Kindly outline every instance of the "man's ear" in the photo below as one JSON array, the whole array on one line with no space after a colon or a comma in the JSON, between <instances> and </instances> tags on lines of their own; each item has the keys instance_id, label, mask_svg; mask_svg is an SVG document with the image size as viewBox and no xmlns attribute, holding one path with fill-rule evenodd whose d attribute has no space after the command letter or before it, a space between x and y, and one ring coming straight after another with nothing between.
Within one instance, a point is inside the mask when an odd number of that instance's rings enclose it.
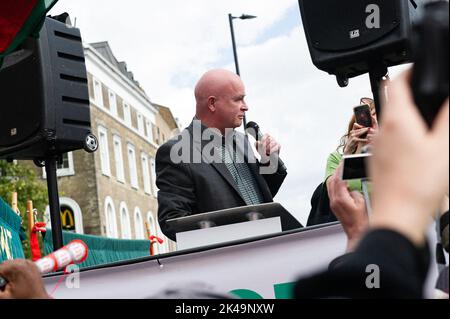
<instances>
[{"instance_id":1,"label":"man's ear","mask_svg":"<svg viewBox=\"0 0 450 319\"><path fill-rule=\"evenodd\" d=\"M216 98L214 96L210 96L208 99L208 107L211 112L215 112L216 111L216 107L215 102L216 104Z\"/></svg>"}]
</instances>

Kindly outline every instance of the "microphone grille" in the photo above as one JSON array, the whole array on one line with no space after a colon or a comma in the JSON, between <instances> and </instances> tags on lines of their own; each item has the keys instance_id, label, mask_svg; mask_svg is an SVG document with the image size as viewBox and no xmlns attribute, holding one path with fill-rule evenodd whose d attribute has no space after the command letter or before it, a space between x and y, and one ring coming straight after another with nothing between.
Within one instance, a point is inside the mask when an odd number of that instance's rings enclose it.
<instances>
[{"instance_id":1,"label":"microphone grille","mask_svg":"<svg viewBox=\"0 0 450 319\"><path fill-rule=\"evenodd\" d=\"M255 130L258 130L259 128L258 124L252 121L251 121L247 123L246 128L246 129L250 129L251 128Z\"/></svg>"},{"instance_id":2,"label":"microphone grille","mask_svg":"<svg viewBox=\"0 0 450 319\"><path fill-rule=\"evenodd\" d=\"M245 129L247 133L248 134L249 134L255 138L257 141L259 138L260 132L258 124L252 121L250 122L248 122Z\"/></svg>"}]
</instances>

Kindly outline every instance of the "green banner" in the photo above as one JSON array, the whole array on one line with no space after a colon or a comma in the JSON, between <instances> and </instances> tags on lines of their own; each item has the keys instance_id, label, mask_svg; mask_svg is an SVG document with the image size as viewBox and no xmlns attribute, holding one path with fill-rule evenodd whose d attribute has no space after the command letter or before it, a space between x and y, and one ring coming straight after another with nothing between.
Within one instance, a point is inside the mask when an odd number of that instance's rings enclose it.
<instances>
[{"instance_id":1,"label":"green banner","mask_svg":"<svg viewBox=\"0 0 450 319\"><path fill-rule=\"evenodd\" d=\"M19 234L20 234L21 221L19 216L0 198L0 263L6 260L21 258L25 258L23 249Z\"/></svg>"},{"instance_id":2,"label":"green banner","mask_svg":"<svg viewBox=\"0 0 450 319\"><path fill-rule=\"evenodd\" d=\"M150 240L128 240L114 239L103 237L88 235L83 235L65 231L63 231L63 244L65 245L76 239L82 240L88 247L88 258L79 266L84 267L90 267L122 261L141 258L150 256ZM44 250L46 255L53 251L52 232L49 228L47 231L44 241Z\"/></svg>"}]
</instances>

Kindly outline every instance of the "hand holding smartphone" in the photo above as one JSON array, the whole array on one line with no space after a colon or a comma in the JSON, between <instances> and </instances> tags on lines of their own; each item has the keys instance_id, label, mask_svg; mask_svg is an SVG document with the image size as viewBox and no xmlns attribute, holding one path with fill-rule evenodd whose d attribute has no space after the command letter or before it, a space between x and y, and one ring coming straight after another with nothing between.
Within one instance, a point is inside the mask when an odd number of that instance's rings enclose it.
<instances>
[{"instance_id":1,"label":"hand holding smartphone","mask_svg":"<svg viewBox=\"0 0 450 319\"><path fill-rule=\"evenodd\" d=\"M368 178L367 166L367 161L371 158L372 154L368 153L363 154L349 155L344 155L343 160L342 180L366 179Z\"/></svg>"},{"instance_id":2,"label":"hand holding smartphone","mask_svg":"<svg viewBox=\"0 0 450 319\"><path fill-rule=\"evenodd\" d=\"M356 123L364 127L369 127L369 128L373 126L372 116L370 108L370 106L366 104L358 106L354 107L354 111ZM367 137L367 134L365 134L360 137L363 138L363 139Z\"/></svg>"}]
</instances>

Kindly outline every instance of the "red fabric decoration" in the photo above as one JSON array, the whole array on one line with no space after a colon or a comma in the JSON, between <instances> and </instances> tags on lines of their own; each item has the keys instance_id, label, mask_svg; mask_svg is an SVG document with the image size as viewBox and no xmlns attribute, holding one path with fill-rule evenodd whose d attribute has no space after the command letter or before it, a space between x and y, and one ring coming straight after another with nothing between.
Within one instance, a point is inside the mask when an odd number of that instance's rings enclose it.
<instances>
[{"instance_id":1,"label":"red fabric decoration","mask_svg":"<svg viewBox=\"0 0 450 319\"><path fill-rule=\"evenodd\" d=\"M164 242L164 240L156 236L151 235L149 239L150 241L150 255L153 256L154 254L154 247L152 247L156 244L163 244Z\"/></svg>"},{"instance_id":2,"label":"red fabric decoration","mask_svg":"<svg viewBox=\"0 0 450 319\"><path fill-rule=\"evenodd\" d=\"M28 19L32 12L38 1L39 0L0 0L0 53L6 50L11 44Z\"/></svg>"},{"instance_id":3,"label":"red fabric decoration","mask_svg":"<svg viewBox=\"0 0 450 319\"><path fill-rule=\"evenodd\" d=\"M30 247L33 261L37 261L37 260L41 259L41 254L38 239L37 233L45 233L46 231L45 227L47 223L41 222L37 222L34 226L31 233L30 238Z\"/></svg>"}]
</instances>

